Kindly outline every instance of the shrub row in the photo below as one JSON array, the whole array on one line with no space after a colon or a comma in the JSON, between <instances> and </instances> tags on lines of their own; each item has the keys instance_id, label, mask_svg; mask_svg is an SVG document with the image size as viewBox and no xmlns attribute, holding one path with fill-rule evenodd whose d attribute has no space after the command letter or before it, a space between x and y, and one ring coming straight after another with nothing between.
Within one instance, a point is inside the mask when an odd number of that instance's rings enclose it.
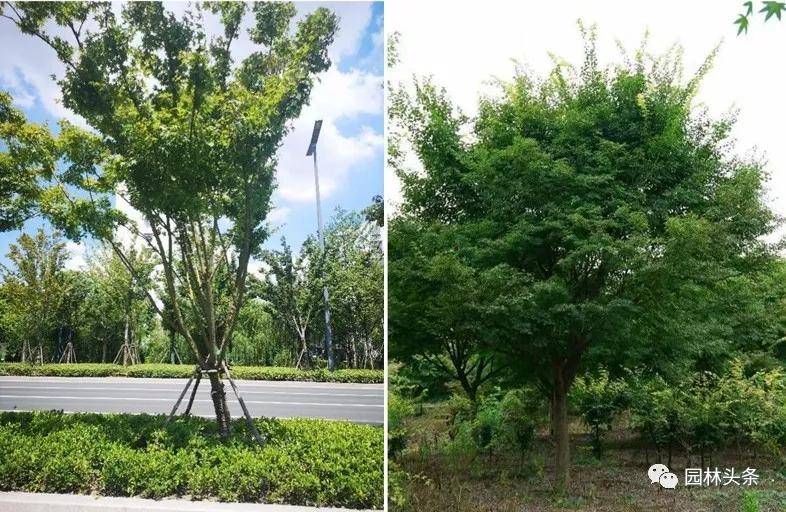
<instances>
[{"instance_id":1,"label":"shrub row","mask_svg":"<svg viewBox=\"0 0 786 512\"><path fill-rule=\"evenodd\" d=\"M0 375L27 376L97 377L117 376L159 378L188 378L194 370L192 365L154 364L140 364L126 367L114 364L91 363L34 365L22 363L0 363ZM333 382L356 383L383 383L385 373L381 370L355 369L342 369L331 372L323 369L313 370L303 370L287 367L236 366L231 369L233 377L240 379L259 380Z\"/></svg>"},{"instance_id":2,"label":"shrub row","mask_svg":"<svg viewBox=\"0 0 786 512\"><path fill-rule=\"evenodd\" d=\"M634 372L623 379L610 379L606 372L577 379L571 393L576 410L590 428L599 454L603 431L609 429L616 418L627 411L631 428L636 430L645 446L656 448L659 456L666 455L671 458L673 449L677 447L699 457L703 466L705 457L720 448L745 443L777 455L783 455L786 443L786 378L781 370L761 371L747 375L742 364L736 361L728 371L719 375L706 372L695 375L691 380L675 385L658 376L643 376Z\"/></svg>"},{"instance_id":3,"label":"shrub row","mask_svg":"<svg viewBox=\"0 0 786 512\"><path fill-rule=\"evenodd\" d=\"M325 420L257 420L258 429L269 439L264 448L249 440L243 423L233 422L231 440L222 442L217 438L214 422L200 418L179 418L163 430L163 416L138 415L66 414L54 412L0 413L0 490L63 493L98 493L106 495L156 498L187 495L198 499L362 508L381 508L383 500L383 430L377 427Z\"/></svg>"}]
</instances>

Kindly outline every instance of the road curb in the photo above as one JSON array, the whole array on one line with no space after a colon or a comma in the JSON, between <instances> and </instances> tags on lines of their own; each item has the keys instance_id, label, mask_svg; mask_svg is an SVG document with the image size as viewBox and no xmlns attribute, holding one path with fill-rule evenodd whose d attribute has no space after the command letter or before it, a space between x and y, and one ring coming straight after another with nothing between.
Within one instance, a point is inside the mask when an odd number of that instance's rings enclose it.
<instances>
[{"instance_id":1,"label":"road curb","mask_svg":"<svg viewBox=\"0 0 786 512\"><path fill-rule=\"evenodd\" d=\"M332 512L374 512L354 509L311 507L270 504L224 503L205 501L191 501L179 499L167 499L157 500L138 498L116 497L107 497L80 495L11 492L0 492L0 512L86 512L99 511L122 512L157 511L174 512L315 512L319 511Z\"/></svg>"}]
</instances>

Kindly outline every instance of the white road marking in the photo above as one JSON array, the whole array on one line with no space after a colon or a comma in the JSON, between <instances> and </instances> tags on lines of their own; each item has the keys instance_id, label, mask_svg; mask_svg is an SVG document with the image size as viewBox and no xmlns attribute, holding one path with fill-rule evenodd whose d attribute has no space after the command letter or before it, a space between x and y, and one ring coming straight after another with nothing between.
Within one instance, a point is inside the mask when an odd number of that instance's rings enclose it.
<instances>
[{"instance_id":1,"label":"white road marking","mask_svg":"<svg viewBox=\"0 0 786 512\"><path fill-rule=\"evenodd\" d=\"M253 391L245 389L240 389L241 395L250 394L267 394L290 395L324 396L345 397L378 397L381 395L375 394L361 394L339 393L318 393L287 391ZM65 386L69 390L91 390L114 391L134 391L177 392L182 391L182 387L162 388L141 388L119 387L83 387ZM0 384L0 390L13 389L23 389L30 390L34 389L49 390L63 390L64 386L7 386Z\"/></svg>"},{"instance_id":2,"label":"white road marking","mask_svg":"<svg viewBox=\"0 0 786 512\"><path fill-rule=\"evenodd\" d=\"M121 385L131 384L136 381L165 385L182 386L186 383L187 378L152 378L130 377L57 377L35 376L22 377L0 376L0 385L5 382L20 383L41 383L64 384L69 385L73 383L99 383L112 385L116 384ZM322 389L340 389L344 388L354 390L384 390L384 384L365 384L305 381L271 381L234 379L239 387L278 388L286 389L292 387Z\"/></svg>"},{"instance_id":3,"label":"white road marking","mask_svg":"<svg viewBox=\"0 0 786 512\"><path fill-rule=\"evenodd\" d=\"M102 400L125 401L163 401L172 402L172 398L151 398L129 397L94 397L54 396L28 395L0 395L0 398L45 399L74 400ZM296 402L259 401L243 400L248 404L285 405L318 406L349 407L385 407L381 404L359 404L337 403L318 403ZM208 403L212 404L212 400L196 399L193 402Z\"/></svg>"}]
</instances>

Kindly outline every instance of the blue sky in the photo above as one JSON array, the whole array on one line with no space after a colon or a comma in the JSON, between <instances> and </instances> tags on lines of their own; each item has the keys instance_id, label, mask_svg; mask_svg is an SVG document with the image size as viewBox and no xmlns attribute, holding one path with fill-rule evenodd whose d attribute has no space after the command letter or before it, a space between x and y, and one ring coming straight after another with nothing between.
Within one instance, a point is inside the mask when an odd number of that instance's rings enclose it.
<instances>
[{"instance_id":1,"label":"blue sky","mask_svg":"<svg viewBox=\"0 0 786 512\"><path fill-rule=\"evenodd\" d=\"M278 248L282 235L297 248L308 235L316 232L316 211L312 159L305 156L314 121L322 118L323 124L318 150L323 215L327 222L336 209L361 210L370 203L373 196L383 194L383 144L383 3L332 2L326 3L296 2L299 17L323 5L331 9L340 17L339 33L329 51L333 66L320 77L320 83L314 87L310 103L295 122L279 153L278 187L273 196L274 208L268 219L276 231L265 246ZM62 74L62 68L50 50L40 41L22 34L5 19L0 24L0 46L17 50L0 54L0 89L12 93L17 107L23 110L30 120L54 127L60 118L81 122L59 103L59 90L49 76ZM21 231L33 233L40 226L49 227L39 219L30 219L20 231L0 233L0 264L6 264L9 244L18 238ZM83 264L86 250L90 250L94 244L68 244L73 256L68 265L73 268ZM240 38L232 55L239 61L250 51L250 44ZM167 3L168 8L176 12L185 8L185 3ZM209 34L213 20L206 16Z\"/></svg>"}]
</instances>

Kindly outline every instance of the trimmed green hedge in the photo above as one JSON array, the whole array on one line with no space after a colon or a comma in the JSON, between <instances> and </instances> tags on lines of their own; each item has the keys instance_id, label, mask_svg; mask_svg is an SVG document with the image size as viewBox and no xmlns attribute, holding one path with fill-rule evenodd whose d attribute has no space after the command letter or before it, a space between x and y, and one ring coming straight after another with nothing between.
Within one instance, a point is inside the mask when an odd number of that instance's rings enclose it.
<instances>
[{"instance_id":1,"label":"trimmed green hedge","mask_svg":"<svg viewBox=\"0 0 786 512\"><path fill-rule=\"evenodd\" d=\"M0 363L0 375L27 376L101 377L114 376L168 378L188 378L193 371L193 365L151 364L134 365L126 367L114 364L91 363L34 365L27 363ZM343 369L332 372L323 369L317 370L303 370L287 367L236 366L231 368L232 376L239 379L260 380L333 382L358 383L383 383L385 373L381 370L353 369Z\"/></svg>"},{"instance_id":2,"label":"trimmed green hedge","mask_svg":"<svg viewBox=\"0 0 786 512\"><path fill-rule=\"evenodd\" d=\"M198 499L362 508L383 508L383 432L381 428L336 421L304 419L290 420L256 420L259 431L268 437L268 444L262 448L250 440L242 421L233 422L231 439L222 443L216 433L215 422L201 418L178 418L163 430L164 416L91 414L65 414L56 412L0 413L0 490L60 493L99 493L104 495L149 497L188 496Z\"/></svg>"}]
</instances>

